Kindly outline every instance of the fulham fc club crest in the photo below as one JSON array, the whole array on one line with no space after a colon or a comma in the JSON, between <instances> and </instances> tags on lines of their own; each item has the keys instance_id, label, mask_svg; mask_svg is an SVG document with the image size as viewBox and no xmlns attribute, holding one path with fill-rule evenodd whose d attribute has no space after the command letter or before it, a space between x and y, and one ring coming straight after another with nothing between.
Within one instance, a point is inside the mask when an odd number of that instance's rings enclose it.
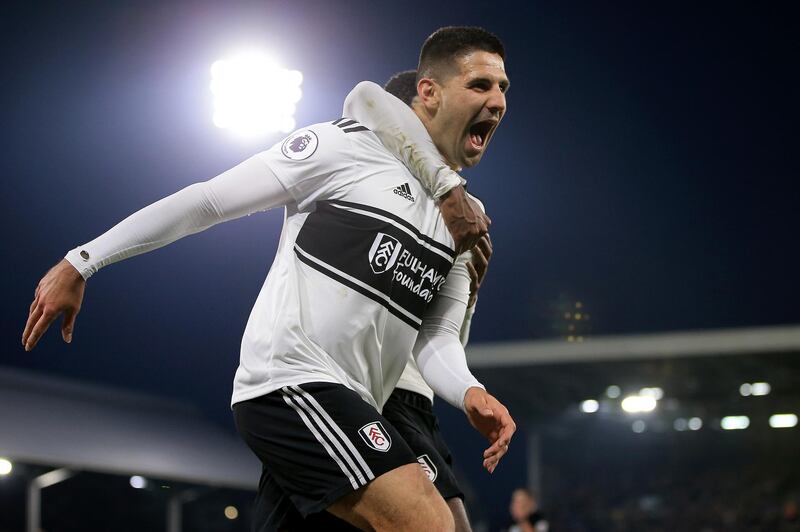
<instances>
[{"instance_id":1,"label":"fulham fc club crest","mask_svg":"<svg viewBox=\"0 0 800 532\"><path fill-rule=\"evenodd\" d=\"M364 426L359 430L359 434L368 446L377 451L386 452L390 449L392 441L389 435L380 422L381 421L375 421Z\"/></svg>"},{"instance_id":2,"label":"fulham fc club crest","mask_svg":"<svg viewBox=\"0 0 800 532\"><path fill-rule=\"evenodd\" d=\"M378 232L369 252L369 260L372 271L376 274L384 273L394 267L401 250L402 246L398 240L391 236L381 232Z\"/></svg>"},{"instance_id":3,"label":"fulham fc club crest","mask_svg":"<svg viewBox=\"0 0 800 532\"><path fill-rule=\"evenodd\" d=\"M431 482L435 481L438 475L437 469L427 454L424 454L416 458L419 464L420 464L424 472L428 477Z\"/></svg>"}]
</instances>

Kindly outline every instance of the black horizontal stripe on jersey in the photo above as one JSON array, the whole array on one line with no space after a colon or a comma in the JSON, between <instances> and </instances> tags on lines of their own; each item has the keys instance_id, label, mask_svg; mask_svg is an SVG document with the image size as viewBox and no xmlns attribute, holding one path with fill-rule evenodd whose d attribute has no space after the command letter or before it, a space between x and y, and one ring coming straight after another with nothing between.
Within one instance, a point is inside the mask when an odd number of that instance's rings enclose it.
<instances>
[{"instance_id":1,"label":"black horizontal stripe on jersey","mask_svg":"<svg viewBox=\"0 0 800 532\"><path fill-rule=\"evenodd\" d=\"M362 131L370 131L366 126L361 125L355 120L343 117L332 122L332 124L340 128L346 133L350 133Z\"/></svg>"},{"instance_id":2,"label":"black horizontal stripe on jersey","mask_svg":"<svg viewBox=\"0 0 800 532\"><path fill-rule=\"evenodd\" d=\"M369 130L366 126L360 125L358 126L351 127L349 128L343 129L344 133L350 133L362 131L369 131Z\"/></svg>"},{"instance_id":3,"label":"black horizontal stripe on jersey","mask_svg":"<svg viewBox=\"0 0 800 532\"><path fill-rule=\"evenodd\" d=\"M346 128L347 127L356 125L359 123L355 120L351 119L345 119L345 121L343 122L335 123L333 124L342 129Z\"/></svg>"},{"instance_id":4,"label":"black horizontal stripe on jersey","mask_svg":"<svg viewBox=\"0 0 800 532\"><path fill-rule=\"evenodd\" d=\"M308 215L296 239L296 246L315 260L314 268L378 302L396 315L401 314L405 322L409 322L408 316L399 311L395 305L420 322L428 304L438 292L452 266L452 262L420 241L407 231L388 221L337 207L331 202L318 202L315 211ZM344 276L354 279L373 290L368 290ZM296 251L297 255L308 265L309 260ZM391 303L376 294L383 294Z\"/></svg>"},{"instance_id":5,"label":"black horizontal stripe on jersey","mask_svg":"<svg viewBox=\"0 0 800 532\"><path fill-rule=\"evenodd\" d=\"M388 218L405 227L415 234L420 239L451 257L455 259L456 255L455 251L444 244L422 233L411 223L390 212L368 205L340 200L329 200L325 202L334 205L341 205L347 207L354 208L374 213Z\"/></svg>"},{"instance_id":6,"label":"black horizontal stripe on jersey","mask_svg":"<svg viewBox=\"0 0 800 532\"><path fill-rule=\"evenodd\" d=\"M328 268L308 258L295 247L295 253L299 260L323 274L340 283L348 287L381 305L394 315L416 330L420 329L420 323L410 318L388 303L378 295Z\"/></svg>"}]
</instances>

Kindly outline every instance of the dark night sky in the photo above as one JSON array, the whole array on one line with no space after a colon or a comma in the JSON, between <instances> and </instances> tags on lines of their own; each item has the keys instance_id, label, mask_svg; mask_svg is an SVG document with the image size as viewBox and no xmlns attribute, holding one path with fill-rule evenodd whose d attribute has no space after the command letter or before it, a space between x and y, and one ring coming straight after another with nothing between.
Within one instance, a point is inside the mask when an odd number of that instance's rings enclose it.
<instances>
[{"instance_id":1,"label":"dark night sky","mask_svg":"<svg viewBox=\"0 0 800 532\"><path fill-rule=\"evenodd\" d=\"M0 25L4 56L1 81L3 194L2 363L187 399L203 406L214 418L225 419L241 333L275 250L281 222L279 211L230 222L156 252L108 267L90 280L72 346L64 346L53 329L34 352L25 354L18 342L36 281L65 251L96 236L127 214L186 185L213 176L280 139L259 144L238 142L210 123L209 65L241 44L259 44L275 50L287 66L304 71L304 96L297 114L298 125L337 118L346 92L362 78L383 82L392 72L414 67L421 41L439 25L476 24L496 32L508 46L509 111L481 165L467 172L471 190L484 200L492 217L495 254L473 327L473 342L547 336L546 308L561 295L582 299L595 316L595 334L676 330L800 322L797 273L798 123L797 73L800 29L788 3L745 6L634 2L611 5L598 3L402 2L291 2L157 2L3 3Z\"/></svg>"}]
</instances>

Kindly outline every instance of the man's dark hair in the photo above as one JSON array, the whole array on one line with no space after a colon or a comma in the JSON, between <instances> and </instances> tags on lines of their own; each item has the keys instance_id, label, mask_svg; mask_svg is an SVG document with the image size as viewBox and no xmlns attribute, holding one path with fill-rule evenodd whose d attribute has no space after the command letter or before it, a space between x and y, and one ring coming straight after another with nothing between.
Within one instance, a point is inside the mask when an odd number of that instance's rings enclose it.
<instances>
[{"instance_id":1,"label":"man's dark hair","mask_svg":"<svg viewBox=\"0 0 800 532\"><path fill-rule=\"evenodd\" d=\"M440 81L449 75L455 68L455 59L477 50L497 54L505 61L505 48L497 36L479 27L452 26L440 28L428 37L422 47L417 70L418 78L429 77Z\"/></svg>"},{"instance_id":2,"label":"man's dark hair","mask_svg":"<svg viewBox=\"0 0 800 532\"><path fill-rule=\"evenodd\" d=\"M399 99L409 106L411 106L413 100L417 95L416 80L417 74L417 70L408 70L394 74L384 85L385 90Z\"/></svg>"}]
</instances>

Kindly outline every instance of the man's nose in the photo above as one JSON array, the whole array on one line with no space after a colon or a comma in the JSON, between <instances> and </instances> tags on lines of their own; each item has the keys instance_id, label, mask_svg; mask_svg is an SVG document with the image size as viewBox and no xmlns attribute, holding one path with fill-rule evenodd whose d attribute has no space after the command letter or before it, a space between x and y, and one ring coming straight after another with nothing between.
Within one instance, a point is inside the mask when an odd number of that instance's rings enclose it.
<instances>
[{"instance_id":1,"label":"man's nose","mask_svg":"<svg viewBox=\"0 0 800 532\"><path fill-rule=\"evenodd\" d=\"M505 112L506 108L506 101L505 94L500 90L499 86L495 86L490 93L486 106L495 117L501 118Z\"/></svg>"}]
</instances>

